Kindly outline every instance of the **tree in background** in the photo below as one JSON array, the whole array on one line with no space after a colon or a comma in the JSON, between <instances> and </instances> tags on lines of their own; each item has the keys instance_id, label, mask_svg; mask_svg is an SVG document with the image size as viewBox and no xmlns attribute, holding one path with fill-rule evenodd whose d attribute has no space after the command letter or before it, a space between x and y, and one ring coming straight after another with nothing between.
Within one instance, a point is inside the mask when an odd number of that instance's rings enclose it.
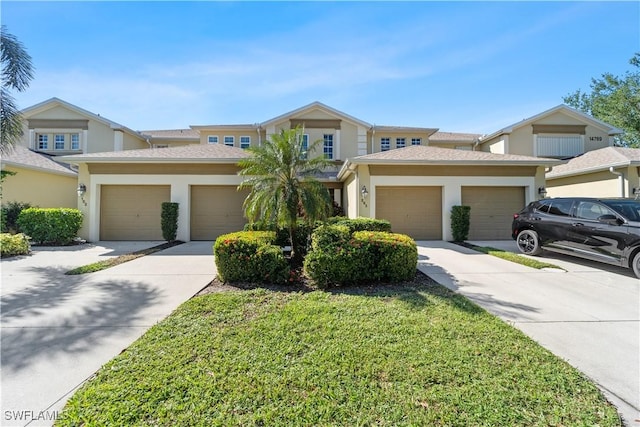
<instances>
[{"instance_id":1,"label":"tree in background","mask_svg":"<svg viewBox=\"0 0 640 427\"><path fill-rule=\"evenodd\" d=\"M244 177L239 189L248 188L250 192L244 203L245 214L251 223L259 220L275 222L277 226L288 229L292 249L291 258L300 261L297 257L300 253L295 237L299 208L307 222L311 223L326 218L331 212L332 204L328 189L314 177L331 163L322 156L309 158L308 153L314 153L322 141L318 140L308 145L308 149L303 142L304 131L298 126L294 129L283 130L278 134L271 135L270 140L259 146L251 146L246 150L253 155L238 162L241 168L240 175Z\"/></svg>"},{"instance_id":2,"label":"tree in background","mask_svg":"<svg viewBox=\"0 0 640 427\"><path fill-rule=\"evenodd\" d=\"M615 76L610 73L604 73L600 79L592 78L591 93L585 93L579 90L562 98L566 104L587 113L600 120L624 130L624 134L617 138L616 145L640 148L640 53L636 53L629 63L636 69L625 73L624 77Z\"/></svg>"},{"instance_id":3,"label":"tree in background","mask_svg":"<svg viewBox=\"0 0 640 427\"><path fill-rule=\"evenodd\" d=\"M14 36L7 32L6 26L2 25L0 29L0 51L2 74L2 84L0 88L0 152L5 153L17 140L22 134L22 123L21 116L14 99L10 94L10 90L24 91L33 77L33 69L30 56L20 41Z\"/></svg>"}]
</instances>

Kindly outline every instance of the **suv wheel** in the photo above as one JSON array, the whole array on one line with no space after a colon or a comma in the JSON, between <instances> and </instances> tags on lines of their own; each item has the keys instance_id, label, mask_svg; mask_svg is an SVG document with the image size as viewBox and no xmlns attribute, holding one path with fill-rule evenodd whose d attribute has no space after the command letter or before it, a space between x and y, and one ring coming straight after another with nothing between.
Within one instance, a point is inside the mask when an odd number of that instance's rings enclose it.
<instances>
[{"instance_id":1,"label":"suv wheel","mask_svg":"<svg viewBox=\"0 0 640 427\"><path fill-rule=\"evenodd\" d=\"M637 251L634 256L631 262L631 267L636 277L640 278L640 251Z\"/></svg>"},{"instance_id":2,"label":"suv wheel","mask_svg":"<svg viewBox=\"0 0 640 427\"><path fill-rule=\"evenodd\" d=\"M529 255L538 255L542 253L542 249L540 245L538 234L532 230L522 230L518 235L516 240L518 248L522 253Z\"/></svg>"}]
</instances>

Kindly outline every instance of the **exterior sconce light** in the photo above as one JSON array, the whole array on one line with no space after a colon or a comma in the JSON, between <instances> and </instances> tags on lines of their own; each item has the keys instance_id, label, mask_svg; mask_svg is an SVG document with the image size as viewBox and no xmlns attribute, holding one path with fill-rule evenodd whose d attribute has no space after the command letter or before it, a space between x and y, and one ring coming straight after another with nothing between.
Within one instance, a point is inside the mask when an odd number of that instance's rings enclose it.
<instances>
[{"instance_id":1,"label":"exterior sconce light","mask_svg":"<svg viewBox=\"0 0 640 427\"><path fill-rule=\"evenodd\" d=\"M545 198L547 194L547 191L545 187L543 186L538 188L538 193L541 198Z\"/></svg>"},{"instance_id":2,"label":"exterior sconce light","mask_svg":"<svg viewBox=\"0 0 640 427\"><path fill-rule=\"evenodd\" d=\"M361 189L361 199L362 203L366 205L366 200L369 194L369 193L365 185L363 185Z\"/></svg>"},{"instance_id":3,"label":"exterior sconce light","mask_svg":"<svg viewBox=\"0 0 640 427\"><path fill-rule=\"evenodd\" d=\"M640 199L640 187L636 187L632 189L632 193L635 197L636 199Z\"/></svg>"},{"instance_id":4,"label":"exterior sconce light","mask_svg":"<svg viewBox=\"0 0 640 427\"><path fill-rule=\"evenodd\" d=\"M81 182L78 186L77 191L78 196L82 201L85 206L87 206L87 204L84 198L84 194L86 193L86 185L82 183Z\"/></svg>"}]
</instances>

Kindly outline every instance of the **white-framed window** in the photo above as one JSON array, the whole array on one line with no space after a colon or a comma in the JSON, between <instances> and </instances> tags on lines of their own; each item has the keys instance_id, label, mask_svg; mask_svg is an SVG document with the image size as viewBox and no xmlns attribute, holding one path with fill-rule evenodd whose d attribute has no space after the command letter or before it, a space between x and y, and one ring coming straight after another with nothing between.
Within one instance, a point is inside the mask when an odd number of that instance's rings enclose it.
<instances>
[{"instance_id":1,"label":"white-framed window","mask_svg":"<svg viewBox=\"0 0 640 427\"><path fill-rule=\"evenodd\" d=\"M303 134L301 144L302 144L301 151L302 151L301 158L305 159L307 158L308 148L309 138L309 134Z\"/></svg>"},{"instance_id":2,"label":"white-framed window","mask_svg":"<svg viewBox=\"0 0 640 427\"><path fill-rule=\"evenodd\" d=\"M71 149L74 150L80 150L80 135L77 133L75 133L70 135L71 143Z\"/></svg>"},{"instance_id":3,"label":"white-framed window","mask_svg":"<svg viewBox=\"0 0 640 427\"><path fill-rule=\"evenodd\" d=\"M224 145L233 147L234 145L235 140L234 136L224 136Z\"/></svg>"},{"instance_id":4,"label":"white-framed window","mask_svg":"<svg viewBox=\"0 0 640 427\"><path fill-rule=\"evenodd\" d=\"M208 143L211 144L218 144L219 142L219 137L216 135L208 135L207 140Z\"/></svg>"},{"instance_id":5,"label":"white-framed window","mask_svg":"<svg viewBox=\"0 0 640 427\"><path fill-rule=\"evenodd\" d=\"M390 150L390 138L386 137L380 139L381 151L386 151Z\"/></svg>"},{"instance_id":6,"label":"white-framed window","mask_svg":"<svg viewBox=\"0 0 640 427\"><path fill-rule=\"evenodd\" d=\"M411 141L411 145L414 146L421 145L422 140L420 139L422 138L412 138Z\"/></svg>"},{"instance_id":7,"label":"white-framed window","mask_svg":"<svg viewBox=\"0 0 640 427\"><path fill-rule=\"evenodd\" d=\"M324 158L327 159L332 159L334 158L333 147L334 149L333 142L333 134L324 134L323 137L323 150Z\"/></svg>"},{"instance_id":8,"label":"white-framed window","mask_svg":"<svg viewBox=\"0 0 640 427\"><path fill-rule=\"evenodd\" d=\"M65 146L65 135L63 134L55 134L54 137L54 149L57 150L64 150Z\"/></svg>"},{"instance_id":9,"label":"white-framed window","mask_svg":"<svg viewBox=\"0 0 640 427\"><path fill-rule=\"evenodd\" d=\"M396 138L396 148L404 148L406 145L406 139L404 138Z\"/></svg>"},{"instance_id":10,"label":"white-framed window","mask_svg":"<svg viewBox=\"0 0 640 427\"><path fill-rule=\"evenodd\" d=\"M249 136L240 136L240 148L245 149L250 147L251 143L251 137Z\"/></svg>"},{"instance_id":11,"label":"white-framed window","mask_svg":"<svg viewBox=\"0 0 640 427\"><path fill-rule=\"evenodd\" d=\"M48 150L48 147L49 135L45 134L38 134L38 149L41 150Z\"/></svg>"}]
</instances>

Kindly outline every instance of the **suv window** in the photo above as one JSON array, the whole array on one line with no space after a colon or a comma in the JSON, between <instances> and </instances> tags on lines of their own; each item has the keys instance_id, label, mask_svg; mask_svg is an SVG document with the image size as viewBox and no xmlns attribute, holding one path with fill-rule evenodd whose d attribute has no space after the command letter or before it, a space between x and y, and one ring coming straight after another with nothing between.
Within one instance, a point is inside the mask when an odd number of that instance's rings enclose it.
<instances>
[{"instance_id":1,"label":"suv window","mask_svg":"<svg viewBox=\"0 0 640 427\"><path fill-rule=\"evenodd\" d=\"M614 212L602 205L589 201L580 201L577 206L576 213L576 217L583 219L596 220L600 217L604 215L611 215L615 216Z\"/></svg>"},{"instance_id":2,"label":"suv window","mask_svg":"<svg viewBox=\"0 0 640 427\"><path fill-rule=\"evenodd\" d=\"M603 203L622 215L629 220L634 221L640 221L640 201L634 200L620 200L610 201L604 200Z\"/></svg>"},{"instance_id":3,"label":"suv window","mask_svg":"<svg viewBox=\"0 0 640 427\"><path fill-rule=\"evenodd\" d=\"M535 203L534 208L539 211L546 213L548 213L551 204L551 200L542 200Z\"/></svg>"},{"instance_id":4,"label":"suv window","mask_svg":"<svg viewBox=\"0 0 640 427\"><path fill-rule=\"evenodd\" d=\"M572 200L552 200L548 213L555 215L562 216L571 216L571 210L573 202Z\"/></svg>"}]
</instances>

